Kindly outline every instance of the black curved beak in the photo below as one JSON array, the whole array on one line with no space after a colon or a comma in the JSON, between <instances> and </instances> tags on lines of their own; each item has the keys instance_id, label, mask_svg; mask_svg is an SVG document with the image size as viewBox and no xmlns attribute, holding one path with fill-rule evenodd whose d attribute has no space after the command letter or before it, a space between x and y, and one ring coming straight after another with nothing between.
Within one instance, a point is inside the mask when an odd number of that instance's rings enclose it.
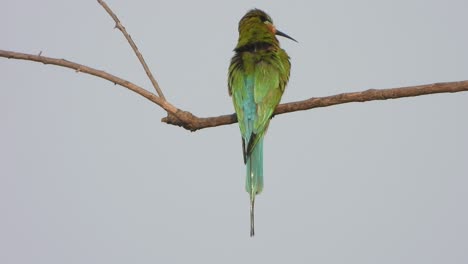
<instances>
[{"instance_id":1,"label":"black curved beak","mask_svg":"<svg viewBox=\"0 0 468 264\"><path fill-rule=\"evenodd\" d=\"M286 34L278 30L276 30L276 35L277 35L287 38L296 42L298 42L298 41Z\"/></svg>"}]
</instances>

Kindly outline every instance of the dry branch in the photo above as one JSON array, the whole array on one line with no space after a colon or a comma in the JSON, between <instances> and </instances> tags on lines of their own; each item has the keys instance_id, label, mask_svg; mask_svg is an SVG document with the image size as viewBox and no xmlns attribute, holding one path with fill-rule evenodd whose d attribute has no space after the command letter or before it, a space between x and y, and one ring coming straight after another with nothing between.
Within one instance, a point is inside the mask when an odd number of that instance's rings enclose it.
<instances>
[{"instance_id":1,"label":"dry branch","mask_svg":"<svg viewBox=\"0 0 468 264\"><path fill-rule=\"evenodd\" d=\"M359 92L345 93L324 97L311 98L306 100L282 104L277 107L274 113L276 115L292 112L300 111L329 106L354 102L365 102L369 101L393 99L441 93L452 93L468 91L468 81L459 81L457 82L447 82L397 88L383 89L371 89ZM235 114L225 115L216 117L202 118L195 117L188 113L183 113L190 115L185 118L192 120L191 126L193 130L230 124L238 122ZM186 127L184 123L172 116L161 119L164 122L174 125Z\"/></svg>"},{"instance_id":2,"label":"dry branch","mask_svg":"<svg viewBox=\"0 0 468 264\"><path fill-rule=\"evenodd\" d=\"M73 69L77 72L85 73L93 75L124 87L144 97L163 108L169 114L176 114L178 109L163 99L139 86L133 83L113 75L101 70L96 69L80 64L63 59L52 58L43 56L41 54L37 55L21 53L9 51L0 50L0 57L4 57L10 59L28 60L31 61L40 62L44 64L50 64L68 68Z\"/></svg>"},{"instance_id":3,"label":"dry branch","mask_svg":"<svg viewBox=\"0 0 468 264\"><path fill-rule=\"evenodd\" d=\"M128 33L125 28L116 15L104 1L100 0L98 0L98 2L114 20L116 24L115 23L115 28L117 28L120 30L127 40L138 58L151 82L157 93L162 99L165 99L164 95L156 80L153 76L141 53L140 52L135 43L131 37Z\"/></svg>"},{"instance_id":4,"label":"dry branch","mask_svg":"<svg viewBox=\"0 0 468 264\"><path fill-rule=\"evenodd\" d=\"M63 59L59 59L36 55L0 50L0 57L41 62L45 64L50 64L73 69L79 72L90 74L107 80L124 87L146 98L164 109L169 115L161 120L166 123L183 127L188 130L193 131L205 128L225 125L237 122L236 114L225 115L214 117L201 118L196 116L189 112L177 108L162 98L128 81L103 71L99 70ZM276 108L275 115L304 110L353 102L364 102L378 100L383 100L417 96L439 93L453 93L457 92L468 91L468 81L459 81L457 82L450 82L386 89L372 89L360 92L346 93L324 97L312 98L306 100L282 104Z\"/></svg>"},{"instance_id":5,"label":"dry branch","mask_svg":"<svg viewBox=\"0 0 468 264\"><path fill-rule=\"evenodd\" d=\"M0 57L39 62L73 69L78 72L90 74L101 78L124 87L146 98L164 109L169 114L161 121L169 124L179 126L191 131L235 123L237 119L235 114L225 115L215 117L201 118L196 116L189 112L177 108L168 102L165 98L157 82L153 76L142 55L139 51L136 45L116 15L103 0L97 0L101 5L114 20L117 28L121 31L134 51L159 96L156 95L128 81L103 71L63 59L52 58L39 55L36 55L0 50ZM433 84L379 90L373 89L360 92L346 93L326 97L312 98L306 100L288 103L279 105L275 111L275 115L292 112L353 102L363 102L377 100L383 100L417 96L438 93L451 93L464 91L468 91L468 81L460 81L458 82L437 83Z\"/></svg>"}]
</instances>

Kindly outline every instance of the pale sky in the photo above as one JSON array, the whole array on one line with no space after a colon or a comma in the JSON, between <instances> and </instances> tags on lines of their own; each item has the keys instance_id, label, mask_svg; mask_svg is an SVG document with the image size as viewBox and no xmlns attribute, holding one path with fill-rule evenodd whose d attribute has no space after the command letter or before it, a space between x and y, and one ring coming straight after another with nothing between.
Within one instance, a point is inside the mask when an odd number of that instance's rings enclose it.
<instances>
[{"instance_id":1,"label":"pale sky","mask_svg":"<svg viewBox=\"0 0 468 264\"><path fill-rule=\"evenodd\" d=\"M256 237L249 238L249 200L244 188L245 169L242 159L240 134L237 124L202 130L194 133L159 122L166 115L162 109L128 90L98 78L51 65L0 58L0 264L36 263L322 263L380 263L468 263L468 120L468 93L443 94L384 101L347 104L277 116L272 120L265 142L264 166L265 189L256 202ZM280 30L297 39L300 43L279 39L292 61L291 79L281 102L287 102L373 88L388 88L468 79L468 1L433 1L400 0L390 1L150 1L107 1L108 5L116 12L139 47L169 101L178 107L204 117L232 113L233 107L227 92L227 68L237 40L237 23L247 10L256 7L267 12ZM154 91L132 50L109 16L96 1L24 1L0 0L0 49L64 58L109 72Z\"/></svg>"}]
</instances>

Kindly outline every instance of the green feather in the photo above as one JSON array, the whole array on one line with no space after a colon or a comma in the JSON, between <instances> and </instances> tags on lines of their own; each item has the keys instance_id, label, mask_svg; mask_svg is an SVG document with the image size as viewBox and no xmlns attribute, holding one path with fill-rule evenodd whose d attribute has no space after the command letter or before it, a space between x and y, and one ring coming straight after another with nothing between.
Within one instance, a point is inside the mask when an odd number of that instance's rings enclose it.
<instances>
[{"instance_id":1,"label":"green feather","mask_svg":"<svg viewBox=\"0 0 468 264\"><path fill-rule=\"evenodd\" d=\"M276 30L270 17L263 11L255 9L248 12L239 23L239 39L229 69L228 83L229 93L232 97L242 137L244 161L247 165L246 189L250 196L251 210L251 235L254 235L254 209L255 196L263 190L263 138L267 130L271 118L280 101L290 74L290 64L288 55L280 46L275 34L289 37Z\"/></svg>"}]
</instances>

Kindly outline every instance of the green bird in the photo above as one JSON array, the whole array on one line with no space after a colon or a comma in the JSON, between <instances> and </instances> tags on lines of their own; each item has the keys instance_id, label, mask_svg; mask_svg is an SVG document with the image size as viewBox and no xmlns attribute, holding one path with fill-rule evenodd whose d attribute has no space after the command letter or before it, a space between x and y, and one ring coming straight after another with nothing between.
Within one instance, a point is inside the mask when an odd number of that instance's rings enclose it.
<instances>
[{"instance_id":1,"label":"green bird","mask_svg":"<svg viewBox=\"0 0 468 264\"><path fill-rule=\"evenodd\" d=\"M229 94L232 98L242 137L242 143L244 162L246 166L246 190L250 196L250 236L254 236L254 212L255 196L261 193L263 188L263 139L274 111L281 99L290 75L290 63L288 54L281 48L276 35L282 36L298 42L292 38L276 29L270 16L260 9L254 9L247 12L240 21L238 26L239 36L237 45L234 50L235 54L231 60L228 79Z\"/></svg>"}]
</instances>

